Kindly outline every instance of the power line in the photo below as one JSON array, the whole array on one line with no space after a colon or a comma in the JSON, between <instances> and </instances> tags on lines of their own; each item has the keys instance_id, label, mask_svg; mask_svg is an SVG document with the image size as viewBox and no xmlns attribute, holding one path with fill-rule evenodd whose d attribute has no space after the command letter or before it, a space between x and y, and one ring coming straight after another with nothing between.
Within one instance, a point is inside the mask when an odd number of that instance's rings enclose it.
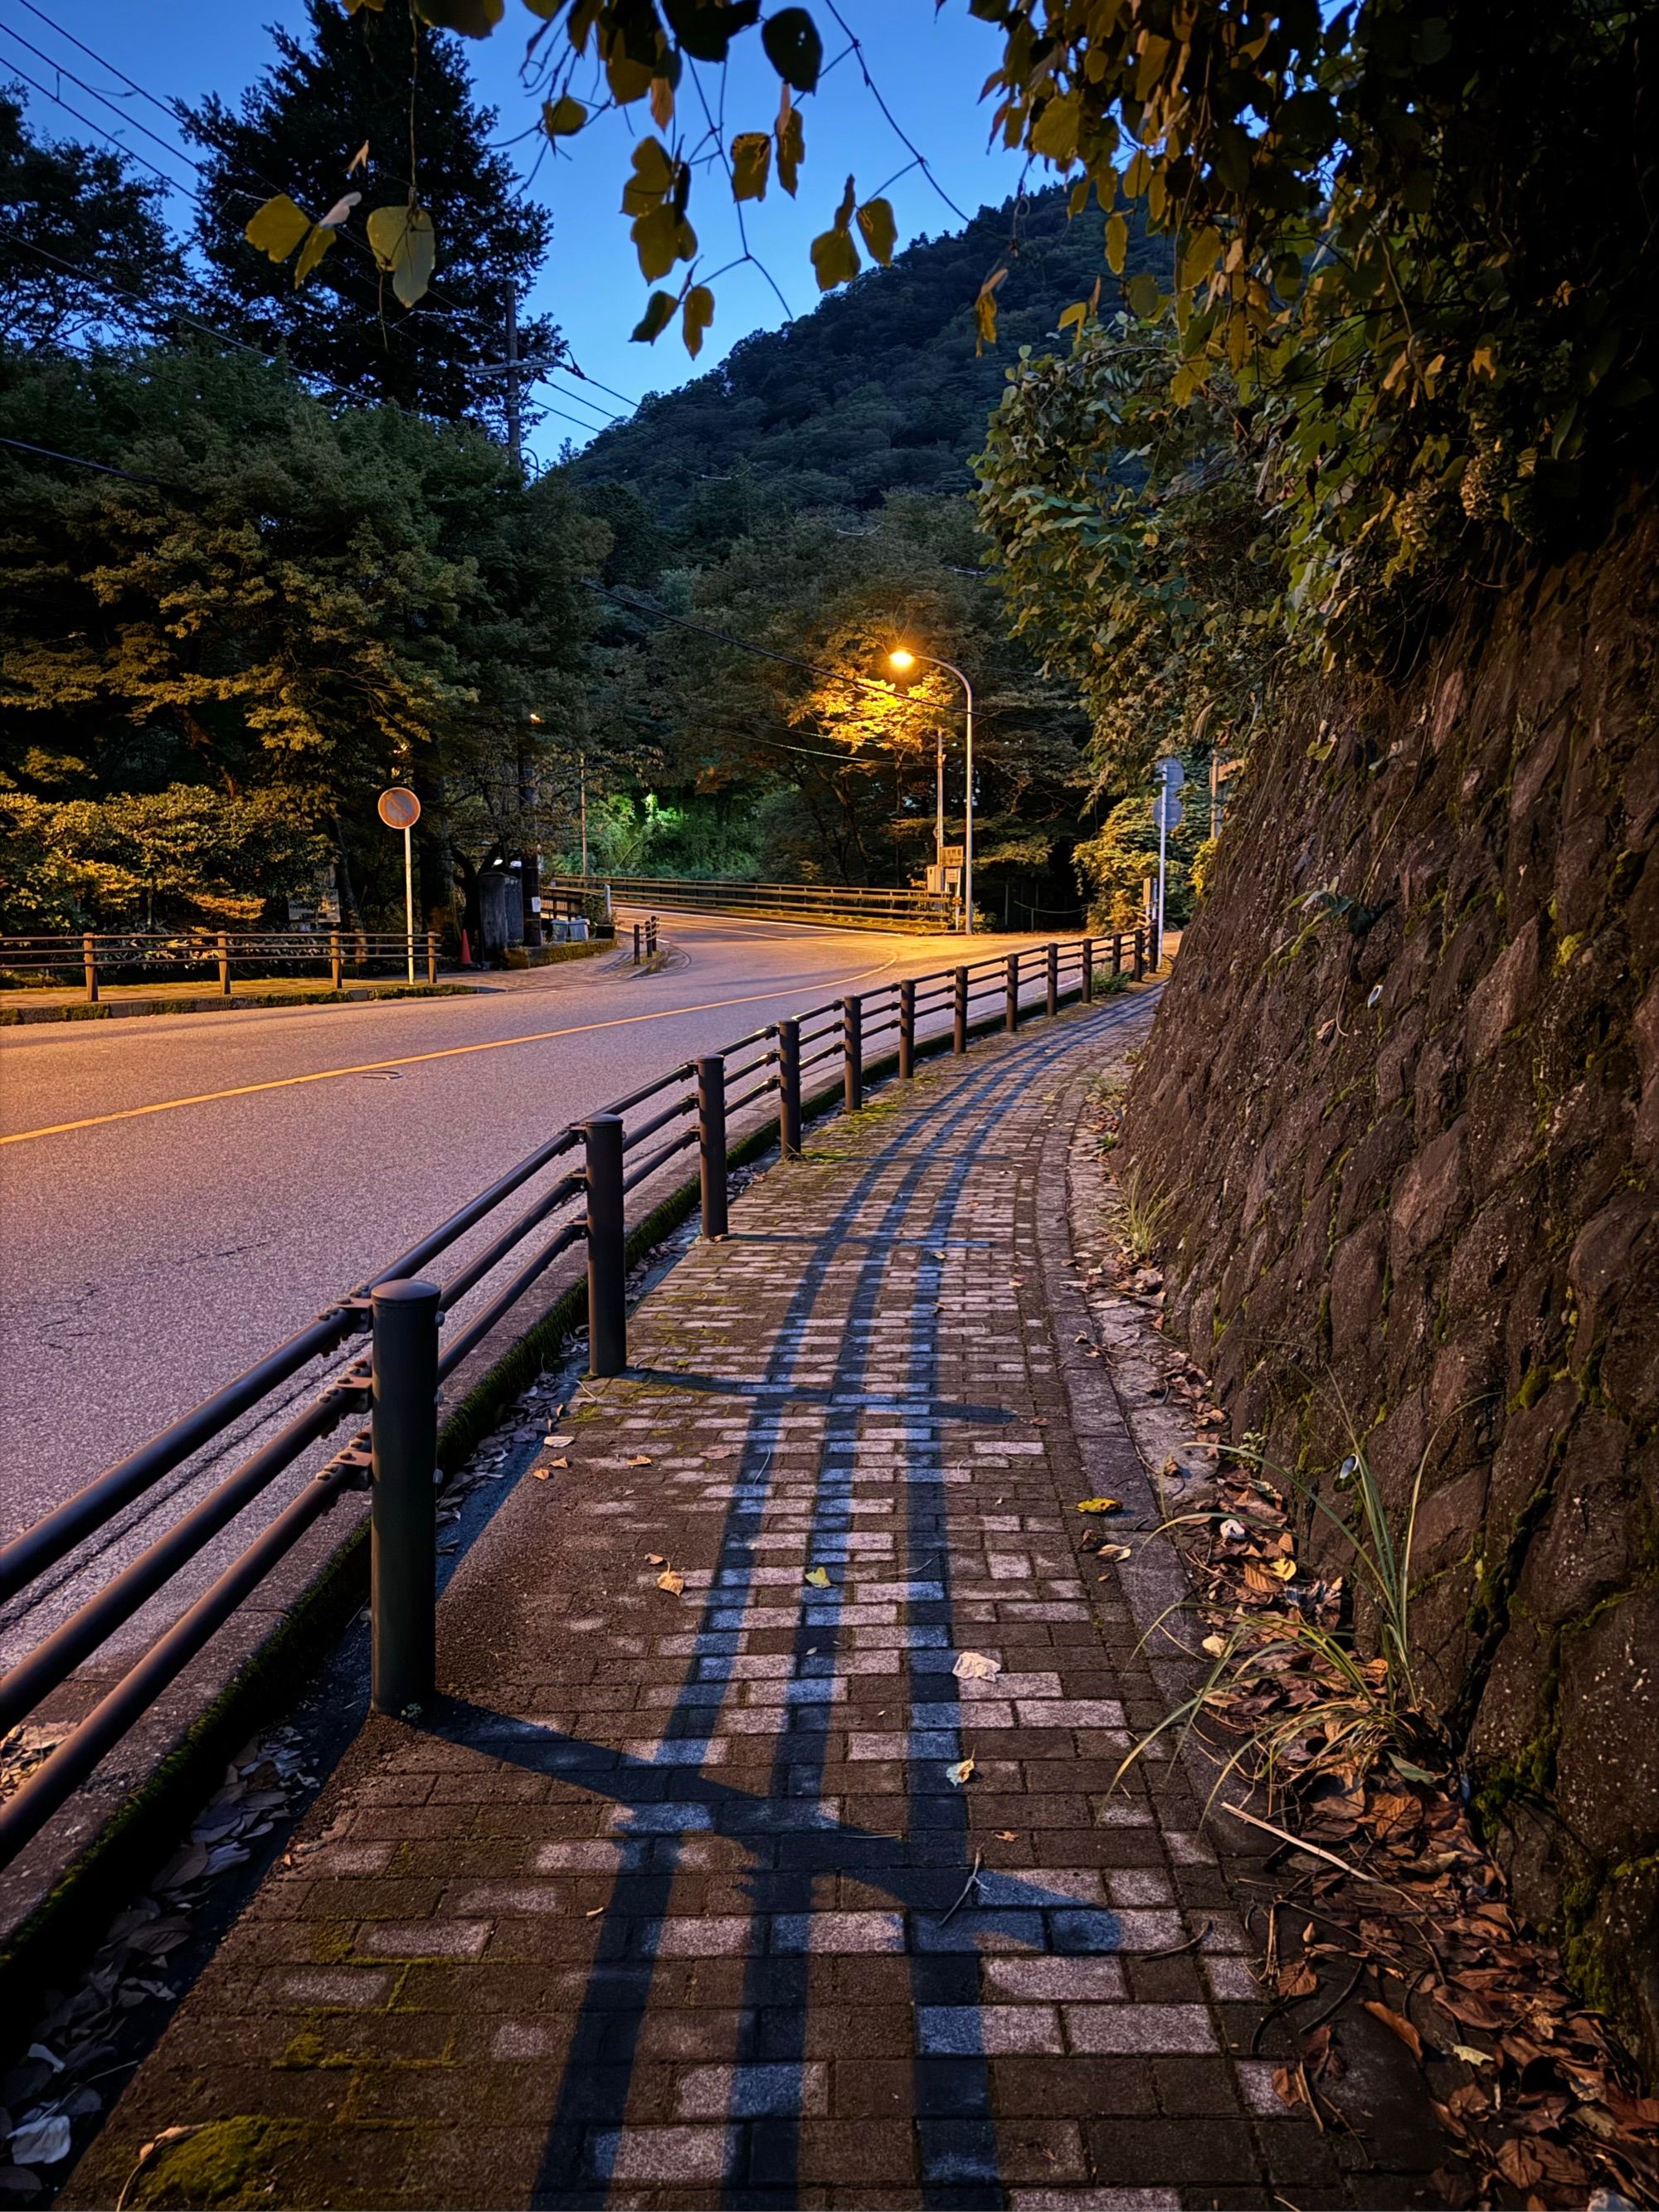
<instances>
[{"instance_id":1,"label":"power line","mask_svg":"<svg viewBox=\"0 0 1659 2212\"><path fill-rule=\"evenodd\" d=\"M126 121L174 159L199 173L193 158L139 121L126 117L123 110L108 96L33 44L9 24L0 21L0 32L35 56L46 66L54 70Z\"/></svg>"},{"instance_id":2,"label":"power line","mask_svg":"<svg viewBox=\"0 0 1659 2212\"><path fill-rule=\"evenodd\" d=\"M139 475L129 471L0 434L0 445L94 471L166 489L169 489L159 479Z\"/></svg>"}]
</instances>

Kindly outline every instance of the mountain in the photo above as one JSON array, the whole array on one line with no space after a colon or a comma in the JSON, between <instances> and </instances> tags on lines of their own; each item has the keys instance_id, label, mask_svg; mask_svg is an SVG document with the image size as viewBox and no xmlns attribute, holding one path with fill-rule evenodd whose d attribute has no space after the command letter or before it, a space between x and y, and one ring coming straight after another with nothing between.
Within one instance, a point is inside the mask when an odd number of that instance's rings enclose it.
<instances>
[{"instance_id":1,"label":"mountain","mask_svg":"<svg viewBox=\"0 0 1659 2212\"><path fill-rule=\"evenodd\" d=\"M1054 343L1060 313L1103 276L1103 306L1114 304L1116 288L1103 263L1103 218L1097 208L1068 222L1064 187L981 212L962 232L913 244L886 269L872 268L782 329L744 338L717 368L671 394L649 397L629 421L605 430L568 466L577 485L625 484L671 529L718 483L748 475L789 508L874 507L891 491L959 493L970 486L969 458L982 447L986 422L1021 346ZM1006 255L1010 272L998 292L1000 329L996 344L977 352L974 305L986 276ZM1161 274L1168 242L1134 238L1125 276L1143 266Z\"/></svg>"}]
</instances>

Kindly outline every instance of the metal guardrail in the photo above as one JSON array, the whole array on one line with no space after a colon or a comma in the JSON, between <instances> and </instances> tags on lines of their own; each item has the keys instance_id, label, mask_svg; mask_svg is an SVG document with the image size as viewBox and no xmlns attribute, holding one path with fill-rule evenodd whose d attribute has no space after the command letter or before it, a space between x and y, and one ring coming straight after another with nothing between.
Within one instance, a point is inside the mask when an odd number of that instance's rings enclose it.
<instances>
[{"instance_id":1,"label":"metal guardrail","mask_svg":"<svg viewBox=\"0 0 1659 2212\"><path fill-rule=\"evenodd\" d=\"M96 1531L310 1364L368 1335L370 1356L352 1360L250 1455L0 1678L0 1736L29 1716L203 1548L312 1448L349 1420L369 1418L0 1805L0 1866L13 1861L305 1533L349 1491L371 1490L374 1705L395 1714L434 1693L436 1391L566 1250L586 1242L591 1375L613 1375L627 1365L627 1195L695 1146L704 1236L727 1233L726 1159L732 1128L755 1133L775 1114L781 1157L799 1157L809 1073L836 1060L846 1111L863 1103L867 1047L892 1036L899 1078L913 1073L920 1040L962 1054L974 1027L1015 1030L1024 1016L1094 998L1097 972L1146 974L1145 935L1051 944L908 978L781 1019L664 1074L550 1139L379 1273L325 1308L310 1324L0 1550L0 1603L24 1592ZM446 1280L425 1278L447 1255L550 1170L552 1179ZM463 1300L512 1265L478 1310L458 1316Z\"/></svg>"},{"instance_id":2,"label":"metal guardrail","mask_svg":"<svg viewBox=\"0 0 1659 2212\"><path fill-rule=\"evenodd\" d=\"M88 1003L98 1003L103 985L115 979L148 981L161 972L194 969L216 971L222 994L231 996L234 968L327 966L333 988L341 989L346 969L362 970L380 963L403 967L412 981L418 960L430 985L437 981L438 933L340 931L114 933L0 937L0 971L46 979L58 975L82 981Z\"/></svg>"},{"instance_id":3,"label":"metal guardrail","mask_svg":"<svg viewBox=\"0 0 1659 2212\"><path fill-rule=\"evenodd\" d=\"M562 888L583 893L606 893L628 903L693 910L748 913L762 918L835 921L866 925L902 925L927 934L956 927L959 904L946 896L907 888L759 884L739 879L685 879L591 874L559 878Z\"/></svg>"}]
</instances>

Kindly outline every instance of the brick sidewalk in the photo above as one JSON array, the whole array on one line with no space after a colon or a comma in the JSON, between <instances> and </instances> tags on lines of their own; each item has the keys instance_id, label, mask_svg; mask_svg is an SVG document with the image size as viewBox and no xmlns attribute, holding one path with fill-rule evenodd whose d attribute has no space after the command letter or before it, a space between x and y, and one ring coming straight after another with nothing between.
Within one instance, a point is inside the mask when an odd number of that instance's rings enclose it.
<instances>
[{"instance_id":1,"label":"brick sidewalk","mask_svg":"<svg viewBox=\"0 0 1659 2212\"><path fill-rule=\"evenodd\" d=\"M1146 1525L1151 1494L1106 1393L1073 1421L1054 1315L1054 1166L1089 1082L1145 1025L1138 996L981 1047L817 1132L805 1162L773 1170L734 1205L730 1240L696 1247L645 1300L632 1325L633 1368L576 1409L550 1480L520 1482L462 1565L441 1608L441 1705L416 1724L371 1722L81 2165L69 2201L108 2204L162 2128L220 2124L179 2142L138 2179L128 2203L1065 2206L1088 2212L1193 2204L1348 2203L1312 2124L1285 2112L1249 2045L1260 2017L1227 1871L1214 1862L1186 1778L1161 1764L1109 1786L1131 1735L1164 1711L1130 1605L1135 1573L1168 1575L1168 1551L1121 1574L1076 1549L1076 1500L1109 1487ZM990 1679L957 1678L963 1650L1000 1662Z\"/></svg>"}]
</instances>

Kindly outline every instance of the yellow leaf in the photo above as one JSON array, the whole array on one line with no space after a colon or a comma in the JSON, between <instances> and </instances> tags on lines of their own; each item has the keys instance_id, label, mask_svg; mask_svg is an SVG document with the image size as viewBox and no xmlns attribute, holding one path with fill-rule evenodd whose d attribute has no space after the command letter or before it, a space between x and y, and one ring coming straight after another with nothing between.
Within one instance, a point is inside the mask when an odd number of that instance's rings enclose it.
<instances>
[{"instance_id":1,"label":"yellow leaf","mask_svg":"<svg viewBox=\"0 0 1659 2212\"><path fill-rule=\"evenodd\" d=\"M1113 1543L1103 1543L1098 1547L1096 1555L1098 1559L1111 1561L1127 1560L1133 1556L1131 1547L1126 1545Z\"/></svg>"},{"instance_id":2,"label":"yellow leaf","mask_svg":"<svg viewBox=\"0 0 1659 2212\"><path fill-rule=\"evenodd\" d=\"M674 264L680 221L671 204L665 200L658 203L637 217L631 228L641 274L649 283L667 275Z\"/></svg>"},{"instance_id":3,"label":"yellow leaf","mask_svg":"<svg viewBox=\"0 0 1659 2212\"><path fill-rule=\"evenodd\" d=\"M631 156L634 173L624 188L621 212L634 216L641 215L670 193L675 182L675 166L664 147L653 137L645 137L635 147Z\"/></svg>"},{"instance_id":4,"label":"yellow leaf","mask_svg":"<svg viewBox=\"0 0 1659 2212\"><path fill-rule=\"evenodd\" d=\"M1115 276L1121 276L1124 269L1128 240L1128 228L1125 217L1120 213L1114 213L1108 220L1105 231L1105 250L1109 268Z\"/></svg>"},{"instance_id":5,"label":"yellow leaf","mask_svg":"<svg viewBox=\"0 0 1659 2212\"><path fill-rule=\"evenodd\" d=\"M683 338L689 354L695 358L701 350L703 335L712 323L714 314L714 295L708 287L697 284L688 290L684 299L683 314Z\"/></svg>"},{"instance_id":6,"label":"yellow leaf","mask_svg":"<svg viewBox=\"0 0 1659 2212\"><path fill-rule=\"evenodd\" d=\"M1268 1571L1283 1582L1287 1583L1295 1578L1297 1570L1296 1561L1291 1558L1280 1557L1267 1563Z\"/></svg>"},{"instance_id":7,"label":"yellow leaf","mask_svg":"<svg viewBox=\"0 0 1659 2212\"><path fill-rule=\"evenodd\" d=\"M812 240L811 256L820 289L826 292L842 283L848 282L859 273L860 258L848 229L838 223Z\"/></svg>"},{"instance_id":8,"label":"yellow leaf","mask_svg":"<svg viewBox=\"0 0 1659 2212\"><path fill-rule=\"evenodd\" d=\"M877 198L860 206L857 210L858 228L873 258L884 267L890 264L896 238L896 219L890 204L884 198Z\"/></svg>"},{"instance_id":9,"label":"yellow leaf","mask_svg":"<svg viewBox=\"0 0 1659 2212\"><path fill-rule=\"evenodd\" d=\"M294 284L297 289L332 246L337 234L333 228L321 224L313 225L301 250L295 266Z\"/></svg>"},{"instance_id":10,"label":"yellow leaf","mask_svg":"<svg viewBox=\"0 0 1659 2212\"><path fill-rule=\"evenodd\" d=\"M349 163L346 173L349 177L361 169L367 172L369 153L369 141L364 141ZM370 4L383 4L383 0L370 0Z\"/></svg>"},{"instance_id":11,"label":"yellow leaf","mask_svg":"<svg viewBox=\"0 0 1659 2212\"><path fill-rule=\"evenodd\" d=\"M544 127L550 138L579 132L587 120L587 110L582 102L566 93L556 101L544 102L543 108Z\"/></svg>"},{"instance_id":12,"label":"yellow leaf","mask_svg":"<svg viewBox=\"0 0 1659 2212\"><path fill-rule=\"evenodd\" d=\"M672 82L665 76L659 76L652 77L649 92L650 113L660 129L667 129L672 123L674 112L674 95Z\"/></svg>"},{"instance_id":13,"label":"yellow leaf","mask_svg":"<svg viewBox=\"0 0 1659 2212\"><path fill-rule=\"evenodd\" d=\"M1102 1496L1092 1498L1079 1502L1076 1510L1084 1514L1103 1514L1121 1510L1121 1501L1112 1498Z\"/></svg>"},{"instance_id":14,"label":"yellow leaf","mask_svg":"<svg viewBox=\"0 0 1659 2212\"><path fill-rule=\"evenodd\" d=\"M764 200L769 179L772 149L772 139L764 132L742 132L733 139L731 149L733 196L735 200Z\"/></svg>"},{"instance_id":15,"label":"yellow leaf","mask_svg":"<svg viewBox=\"0 0 1659 2212\"><path fill-rule=\"evenodd\" d=\"M1225 1639L1218 1634L1212 1634L1202 1639L1200 1649L1207 1655L1218 1658L1225 1655L1227 1646Z\"/></svg>"},{"instance_id":16,"label":"yellow leaf","mask_svg":"<svg viewBox=\"0 0 1659 2212\"><path fill-rule=\"evenodd\" d=\"M1029 140L1030 149L1064 167L1076 157L1081 102L1078 94L1072 93L1048 98L1030 131Z\"/></svg>"},{"instance_id":17,"label":"yellow leaf","mask_svg":"<svg viewBox=\"0 0 1659 2212\"><path fill-rule=\"evenodd\" d=\"M678 1596L684 1593L685 1583L684 1576L672 1567L667 1567L656 1579L656 1586L668 1594Z\"/></svg>"},{"instance_id":18,"label":"yellow leaf","mask_svg":"<svg viewBox=\"0 0 1659 2212\"><path fill-rule=\"evenodd\" d=\"M957 1786L965 1786L975 1771L975 1760L969 1755L946 1768L947 1778Z\"/></svg>"},{"instance_id":19,"label":"yellow leaf","mask_svg":"<svg viewBox=\"0 0 1659 2212\"><path fill-rule=\"evenodd\" d=\"M310 217L284 192L264 203L247 222L244 234L255 247L264 252L274 264L283 262L301 243L312 228Z\"/></svg>"},{"instance_id":20,"label":"yellow leaf","mask_svg":"<svg viewBox=\"0 0 1659 2212\"><path fill-rule=\"evenodd\" d=\"M1006 279L1008 272L1006 265L1002 264L994 270L983 282L975 304L978 349L981 350L985 345L996 343L997 320L996 291Z\"/></svg>"},{"instance_id":21,"label":"yellow leaf","mask_svg":"<svg viewBox=\"0 0 1659 2212\"><path fill-rule=\"evenodd\" d=\"M1079 301L1073 303L1063 311L1059 318L1058 327L1062 330L1075 325L1080 326L1087 319L1089 310L1087 301Z\"/></svg>"},{"instance_id":22,"label":"yellow leaf","mask_svg":"<svg viewBox=\"0 0 1659 2212\"><path fill-rule=\"evenodd\" d=\"M817 1588L827 1589L832 1587L831 1579L826 1569L820 1565L806 1571L804 1577L805 1583Z\"/></svg>"},{"instance_id":23,"label":"yellow leaf","mask_svg":"<svg viewBox=\"0 0 1659 2212\"><path fill-rule=\"evenodd\" d=\"M793 107L787 82L782 88L780 109L774 132L777 157L777 169L779 184L793 198L796 193L799 167L805 160L804 133L799 112Z\"/></svg>"},{"instance_id":24,"label":"yellow leaf","mask_svg":"<svg viewBox=\"0 0 1659 2212\"><path fill-rule=\"evenodd\" d=\"M368 239L380 270L392 276L393 292L403 305L410 307L425 294L435 262L435 236L431 216L422 207L404 205L383 208L372 211L367 224Z\"/></svg>"}]
</instances>

